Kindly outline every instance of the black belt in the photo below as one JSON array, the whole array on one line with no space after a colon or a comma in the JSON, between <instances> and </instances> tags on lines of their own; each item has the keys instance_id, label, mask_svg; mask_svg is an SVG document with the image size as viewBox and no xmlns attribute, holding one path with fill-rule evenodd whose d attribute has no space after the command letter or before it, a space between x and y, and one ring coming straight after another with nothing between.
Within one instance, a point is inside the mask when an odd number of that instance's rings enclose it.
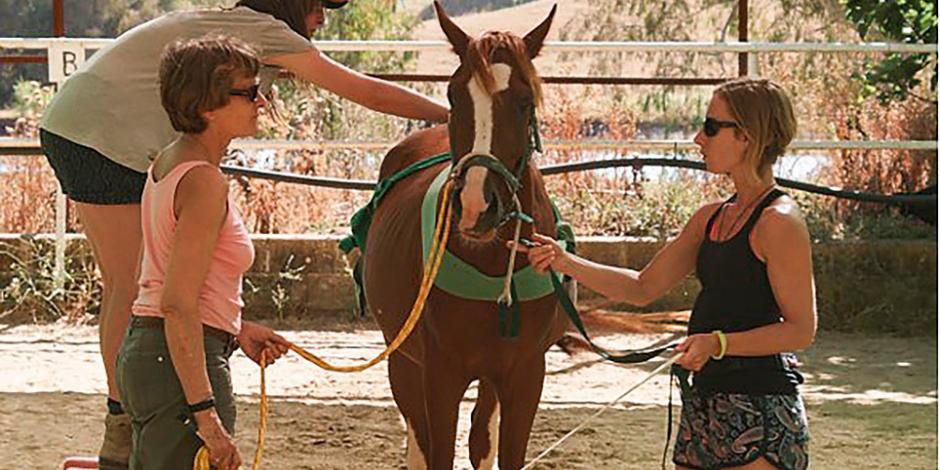
<instances>
[{"instance_id":1,"label":"black belt","mask_svg":"<svg viewBox=\"0 0 940 470\"><path fill-rule=\"evenodd\" d=\"M707 374L722 374L741 371L760 370L779 370L788 371L796 368L796 356L791 353L781 353L772 355L751 357L743 356L727 356L720 360L710 360L706 363L701 372Z\"/></svg>"},{"instance_id":2,"label":"black belt","mask_svg":"<svg viewBox=\"0 0 940 470\"><path fill-rule=\"evenodd\" d=\"M803 377L796 369L796 356L790 352L766 356L750 357L726 357L720 360L709 360L702 369L694 374L694 387L703 392L715 392L761 394L793 393L796 385L803 383Z\"/></svg>"},{"instance_id":3,"label":"black belt","mask_svg":"<svg viewBox=\"0 0 940 470\"><path fill-rule=\"evenodd\" d=\"M155 328L164 329L164 318L160 317L131 315L129 325L132 328L157 329ZM238 347L235 336L230 333L214 327L203 324L203 331L204 335L214 337L223 341L227 347L233 350Z\"/></svg>"}]
</instances>

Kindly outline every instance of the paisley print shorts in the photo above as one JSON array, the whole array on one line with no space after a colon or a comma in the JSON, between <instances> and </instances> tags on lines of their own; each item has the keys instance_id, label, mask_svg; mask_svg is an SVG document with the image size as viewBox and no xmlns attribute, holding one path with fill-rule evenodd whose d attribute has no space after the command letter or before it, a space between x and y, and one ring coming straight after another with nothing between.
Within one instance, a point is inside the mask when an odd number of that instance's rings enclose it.
<instances>
[{"instance_id":1,"label":"paisley print shorts","mask_svg":"<svg viewBox=\"0 0 940 470\"><path fill-rule=\"evenodd\" d=\"M809 434L803 401L798 394L770 395L753 395L724 393L702 394L693 391L684 395L680 422L673 457L674 463L688 468L708 470L745 465L763 457L770 463L781 470L805 470L808 466L808 448Z\"/></svg>"}]
</instances>

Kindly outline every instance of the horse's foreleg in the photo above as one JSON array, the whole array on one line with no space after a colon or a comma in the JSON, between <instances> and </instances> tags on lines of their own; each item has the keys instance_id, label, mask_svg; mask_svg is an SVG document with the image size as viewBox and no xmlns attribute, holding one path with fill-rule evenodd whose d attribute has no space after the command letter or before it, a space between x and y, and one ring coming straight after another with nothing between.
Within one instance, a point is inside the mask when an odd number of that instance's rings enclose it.
<instances>
[{"instance_id":1,"label":"horse's foreleg","mask_svg":"<svg viewBox=\"0 0 940 470\"><path fill-rule=\"evenodd\" d=\"M544 356L538 355L529 362L518 365L498 386L498 393L502 404L501 408L499 428L499 469L504 470L516 470L524 466L525 454L534 418L537 411L542 389L545 370Z\"/></svg>"},{"instance_id":2,"label":"horse's foreleg","mask_svg":"<svg viewBox=\"0 0 940 470\"><path fill-rule=\"evenodd\" d=\"M499 434L498 422L499 404L495 386L486 380L481 379L479 384L478 395L471 419L471 427L469 439L469 450L471 463L476 470L490 470L494 468L498 446Z\"/></svg>"},{"instance_id":3,"label":"horse's foreleg","mask_svg":"<svg viewBox=\"0 0 940 470\"><path fill-rule=\"evenodd\" d=\"M421 367L399 353L394 353L389 357L388 366L390 383L394 399L405 421L407 436L406 461L408 470L427 470L427 458L430 445L429 441L428 424L425 407L423 383Z\"/></svg>"},{"instance_id":4,"label":"horse's foreleg","mask_svg":"<svg viewBox=\"0 0 940 470\"><path fill-rule=\"evenodd\" d=\"M452 470L455 452L456 429L460 402L470 381L462 369L447 361L444 353L433 348L426 351L424 373L424 393L427 405L430 445L429 470Z\"/></svg>"}]
</instances>

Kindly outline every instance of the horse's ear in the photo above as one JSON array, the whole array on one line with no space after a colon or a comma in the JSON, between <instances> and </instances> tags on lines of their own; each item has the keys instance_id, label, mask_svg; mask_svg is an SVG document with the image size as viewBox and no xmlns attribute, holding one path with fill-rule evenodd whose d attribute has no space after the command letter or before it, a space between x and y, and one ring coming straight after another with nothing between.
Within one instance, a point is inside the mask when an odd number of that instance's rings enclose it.
<instances>
[{"instance_id":1,"label":"horse's ear","mask_svg":"<svg viewBox=\"0 0 940 470\"><path fill-rule=\"evenodd\" d=\"M454 23L445 12L438 0L434 0L434 6L440 25L448 40L453 47L455 52L463 59L467 51L469 40L469 36Z\"/></svg>"},{"instance_id":2,"label":"horse's ear","mask_svg":"<svg viewBox=\"0 0 940 470\"><path fill-rule=\"evenodd\" d=\"M524 38L528 53L530 59L534 59L542 49L543 43L549 31L555 14L557 9L557 4L555 4L546 19L540 24L527 34Z\"/></svg>"}]
</instances>

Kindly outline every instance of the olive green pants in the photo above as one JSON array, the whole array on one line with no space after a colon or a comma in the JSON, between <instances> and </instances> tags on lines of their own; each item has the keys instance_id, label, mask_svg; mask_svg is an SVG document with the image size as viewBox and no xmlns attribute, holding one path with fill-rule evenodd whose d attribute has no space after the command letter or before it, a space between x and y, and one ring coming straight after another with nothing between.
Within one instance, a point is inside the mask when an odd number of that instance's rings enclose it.
<instances>
[{"instance_id":1,"label":"olive green pants","mask_svg":"<svg viewBox=\"0 0 940 470\"><path fill-rule=\"evenodd\" d=\"M195 430L181 385L170 357L163 328L132 328L128 329L117 359L116 380L124 408L131 418L132 442L129 470L186 470L192 468L195 455L202 443ZM214 396L217 412L226 430L234 436L236 413L228 359L234 348L234 344L213 336L204 336L207 370Z\"/></svg>"}]
</instances>

